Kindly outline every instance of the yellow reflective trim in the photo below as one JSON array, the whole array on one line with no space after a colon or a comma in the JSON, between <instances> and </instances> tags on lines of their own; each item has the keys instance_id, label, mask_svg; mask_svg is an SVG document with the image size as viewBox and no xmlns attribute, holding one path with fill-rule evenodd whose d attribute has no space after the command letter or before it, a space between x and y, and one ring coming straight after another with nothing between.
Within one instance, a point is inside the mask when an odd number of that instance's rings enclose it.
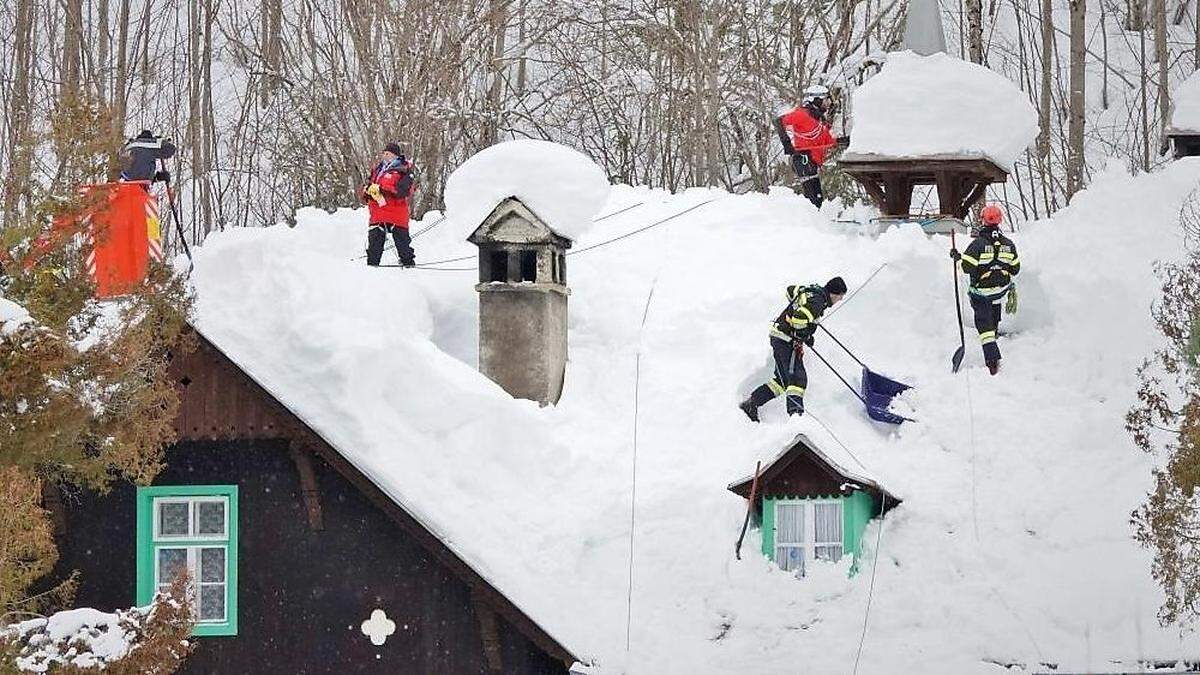
<instances>
[{"instance_id":1,"label":"yellow reflective trim","mask_svg":"<svg viewBox=\"0 0 1200 675\"><path fill-rule=\"evenodd\" d=\"M787 317L787 322L791 325L796 328L803 328L807 326L809 322L809 320L793 316Z\"/></svg>"},{"instance_id":2,"label":"yellow reflective trim","mask_svg":"<svg viewBox=\"0 0 1200 675\"><path fill-rule=\"evenodd\" d=\"M784 393L785 389L776 379L771 379L767 384L768 388L772 391L773 394L778 395Z\"/></svg>"},{"instance_id":3,"label":"yellow reflective trim","mask_svg":"<svg viewBox=\"0 0 1200 675\"><path fill-rule=\"evenodd\" d=\"M796 385L791 385L786 388L786 392L788 396L796 395L803 396L806 390L804 387L794 386Z\"/></svg>"},{"instance_id":4,"label":"yellow reflective trim","mask_svg":"<svg viewBox=\"0 0 1200 675\"><path fill-rule=\"evenodd\" d=\"M979 261L974 258L964 254L965 255L961 255L961 261L968 262L975 265L979 265Z\"/></svg>"},{"instance_id":5,"label":"yellow reflective trim","mask_svg":"<svg viewBox=\"0 0 1200 675\"><path fill-rule=\"evenodd\" d=\"M810 310L803 306L798 306L797 310L804 313L808 318L809 322L815 320L814 316Z\"/></svg>"},{"instance_id":6,"label":"yellow reflective trim","mask_svg":"<svg viewBox=\"0 0 1200 675\"><path fill-rule=\"evenodd\" d=\"M997 341L996 340L996 332L994 331L979 332L980 341L985 344Z\"/></svg>"}]
</instances>

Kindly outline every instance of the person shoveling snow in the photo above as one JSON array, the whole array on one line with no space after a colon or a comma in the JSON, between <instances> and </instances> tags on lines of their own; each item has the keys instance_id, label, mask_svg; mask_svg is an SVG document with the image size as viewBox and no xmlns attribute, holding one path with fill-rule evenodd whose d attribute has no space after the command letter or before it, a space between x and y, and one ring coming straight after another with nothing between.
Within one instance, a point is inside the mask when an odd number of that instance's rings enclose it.
<instances>
[{"instance_id":1,"label":"person shoveling snow","mask_svg":"<svg viewBox=\"0 0 1200 675\"><path fill-rule=\"evenodd\" d=\"M981 212L982 227L979 234L961 255L956 248L951 248L950 257L960 263L963 272L970 277L969 297L986 364L992 376L998 373L1001 356L996 340L1002 312L1001 303L1012 289L1012 279L1020 272L1020 263L1015 244L1000 232L999 226L1003 219L1003 213L997 205L986 205Z\"/></svg>"},{"instance_id":2,"label":"person shoveling snow","mask_svg":"<svg viewBox=\"0 0 1200 675\"><path fill-rule=\"evenodd\" d=\"M817 322L825 311L841 300L847 292L846 282L840 277L834 277L823 286L815 284L806 286L796 285L787 287L788 306L774 322L770 331L770 340L775 366L774 377L754 390L738 407L753 421L758 422L758 407L784 393L788 415L801 415L804 411L803 397L807 386L807 375L803 362L804 345L813 346Z\"/></svg>"}]
</instances>

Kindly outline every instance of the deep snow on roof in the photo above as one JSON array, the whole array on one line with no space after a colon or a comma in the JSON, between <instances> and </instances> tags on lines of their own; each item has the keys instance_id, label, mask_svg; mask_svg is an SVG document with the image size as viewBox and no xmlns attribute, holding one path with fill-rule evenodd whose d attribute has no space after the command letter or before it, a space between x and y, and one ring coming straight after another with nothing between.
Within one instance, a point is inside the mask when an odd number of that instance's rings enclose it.
<instances>
[{"instance_id":1,"label":"deep snow on roof","mask_svg":"<svg viewBox=\"0 0 1200 675\"><path fill-rule=\"evenodd\" d=\"M554 408L512 399L475 371L477 304L474 272L366 268L362 263L363 213L302 211L296 228L232 229L212 235L196 255L197 325L208 337L570 650L597 661L599 673L795 673L799 659L809 672L844 672L854 658L869 596L864 574L847 579L848 559L796 580L759 556L732 557L746 503L724 488L804 433L824 447L842 442L906 502L868 530L864 569L876 576L860 672L995 672L986 659L1086 668L1106 660L1199 654L1196 638L1156 626L1161 593L1149 576L1149 555L1130 539L1127 517L1149 487L1153 459L1136 450L1123 431L1123 415L1134 399L1136 367L1156 338L1146 309L1159 288L1151 263L1179 254L1178 207L1200 178L1200 161L1183 160L1154 175L1101 174L1052 221L1025 223L1014 237L1023 257L1019 314L1004 320L1002 376L988 377L969 333L965 371L952 376L947 361L958 340L944 241L911 228L890 230L876 239L842 231L789 191L734 196L708 189L671 193L616 187L602 215L643 203L594 226L579 246L605 241L714 197L714 201L660 227L571 258L570 357L563 400ZM921 421L887 428L868 421L858 400L818 363L811 363L806 418L786 420L777 402L765 407L762 425L747 422L735 403L769 374L767 326L785 302L784 285L844 275L853 290L878 269L878 276L825 324L873 368L916 386L899 401ZM449 228L436 228L417 241L419 261L476 253ZM625 648L631 537L632 440L636 423L638 443L630 649ZM1132 309L1116 323L1096 303ZM850 358L828 351L833 365L853 373ZM1124 217L1129 202L1141 205L1135 228Z\"/></svg>"},{"instance_id":2,"label":"deep snow on roof","mask_svg":"<svg viewBox=\"0 0 1200 675\"><path fill-rule=\"evenodd\" d=\"M1183 132L1200 134L1200 71L1197 71L1187 78L1172 94L1172 109L1170 129L1176 132Z\"/></svg>"},{"instance_id":3,"label":"deep snow on roof","mask_svg":"<svg viewBox=\"0 0 1200 675\"><path fill-rule=\"evenodd\" d=\"M1024 92L1008 79L984 66L941 53L921 56L909 51L889 53L881 71L855 90L853 97L853 126L847 155L874 155L892 158L914 158L944 156L988 159L1010 173L1016 160L1038 133L1037 114Z\"/></svg>"}]
</instances>

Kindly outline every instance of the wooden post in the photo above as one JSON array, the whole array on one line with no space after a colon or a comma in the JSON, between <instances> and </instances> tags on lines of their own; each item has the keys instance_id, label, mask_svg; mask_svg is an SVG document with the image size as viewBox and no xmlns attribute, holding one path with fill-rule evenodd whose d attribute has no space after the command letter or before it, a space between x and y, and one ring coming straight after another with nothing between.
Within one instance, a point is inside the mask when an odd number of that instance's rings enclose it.
<instances>
[{"instance_id":1,"label":"wooden post","mask_svg":"<svg viewBox=\"0 0 1200 675\"><path fill-rule=\"evenodd\" d=\"M491 673L500 673L504 672L500 639L498 633L497 622L495 614L482 596L476 592L472 592L472 601L479 624L482 647L488 669Z\"/></svg>"},{"instance_id":2,"label":"wooden post","mask_svg":"<svg viewBox=\"0 0 1200 675\"><path fill-rule=\"evenodd\" d=\"M319 491L312 463L312 453L309 447L292 442L289 446L289 453L296 468L301 488L301 497L306 510L309 527L313 531L323 531L323 522Z\"/></svg>"}]
</instances>

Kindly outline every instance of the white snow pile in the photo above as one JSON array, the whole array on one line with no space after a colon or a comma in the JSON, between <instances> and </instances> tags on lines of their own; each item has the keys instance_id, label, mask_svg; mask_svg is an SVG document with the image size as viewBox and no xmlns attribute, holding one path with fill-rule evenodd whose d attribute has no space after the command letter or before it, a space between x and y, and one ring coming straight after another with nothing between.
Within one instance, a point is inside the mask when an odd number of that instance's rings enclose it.
<instances>
[{"instance_id":1,"label":"white snow pile","mask_svg":"<svg viewBox=\"0 0 1200 675\"><path fill-rule=\"evenodd\" d=\"M138 631L152 607L146 607L108 613L89 608L81 608L58 612L46 618L33 619L17 623L4 629L5 637L14 637L21 646L15 664L21 671L44 673L61 666L70 665L82 668L101 668L126 656L138 635Z\"/></svg>"},{"instance_id":2,"label":"white snow pile","mask_svg":"<svg viewBox=\"0 0 1200 675\"><path fill-rule=\"evenodd\" d=\"M15 332L22 326L32 322L31 318L27 311L20 305L3 297L0 297L0 335L9 335Z\"/></svg>"},{"instance_id":3,"label":"white snow pile","mask_svg":"<svg viewBox=\"0 0 1200 675\"><path fill-rule=\"evenodd\" d=\"M363 213L303 211L295 228L232 229L212 235L196 255L197 327L565 646L603 675L841 673L851 670L866 620L859 673L1001 673L1008 662L1033 670L1102 671L1118 660L1200 658L1200 637L1156 622L1162 594L1150 576L1150 555L1132 540L1127 517L1151 487L1152 458L1135 449L1123 428L1123 415L1135 401L1136 368L1158 339L1148 311L1159 285L1151 266L1182 251L1178 210L1200 179L1200 160L1182 160L1155 174L1102 173L1054 219L1020 225L1020 309L1002 323L1003 372L988 376L967 318L967 361L959 375L948 371L958 338L946 242L911 227L872 238L842 231L789 191L741 195L697 188L676 194L642 188L614 187L602 214L634 207L596 224L579 243L603 242L714 199L662 226L571 257L570 356L563 399L552 408L512 399L476 371L478 303L473 272L366 268L361 260ZM738 562L731 551L747 506L725 486L771 459L801 431L825 449L845 442L854 463L905 502L867 529L859 575L847 578L850 561L814 565L808 577L796 580L759 555L758 532L750 532ZM763 424L750 424L735 405L769 374L768 324L785 302L784 285L843 275L853 291L878 270L874 280L822 322L873 368L916 387L898 402L915 421L896 428L870 422L857 399L817 360L809 359L808 415L788 420L778 400L763 408ZM424 259L474 254L461 231L439 226L417 242ZM820 333L815 347L853 382L858 366ZM638 438L635 528L630 528L634 424ZM627 605L631 543L634 551L632 605ZM633 618L627 651L626 612Z\"/></svg>"},{"instance_id":4,"label":"white snow pile","mask_svg":"<svg viewBox=\"0 0 1200 675\"><path fill-rule=\"evenodd\" d=\"M1188 77L1176 90L1172 96L1172 113L1170 127L1174 130L1179 131L1200 133L1200 70Z\"/></svg>"},{"instance_id":5,"label":"white snow pile","mask_svg":"<svg viewBox=\"0 0 1200 675\"><path fill-rule=\"evenodd\" d=\"M1011 81L986 67L941 53L921 56L910 51L890 52L881 71L853 93L853 127L847 155L877 155L902 158L915 158L946 155L987 158L1010 172L1016 160L1038 134L1037 114L1024 93Z\"/></svg>"},{"instance_id":6,"label":"white snow pile","mask_svg":"<svg viewBox=\"0 0 1200 675\"><path fill-rule=\"evenodd\" d=\"M504 142L486 148L465 161L448 179L445 191L446 214L462 237L469 236L500 202L509 197L517 197L558 234L572 240L582 237L591 225L591 220L604 205L609 195L610 185L602 168L585 155L569 147L548 141L524 139Z\"/></svg>"}]
</instances>

